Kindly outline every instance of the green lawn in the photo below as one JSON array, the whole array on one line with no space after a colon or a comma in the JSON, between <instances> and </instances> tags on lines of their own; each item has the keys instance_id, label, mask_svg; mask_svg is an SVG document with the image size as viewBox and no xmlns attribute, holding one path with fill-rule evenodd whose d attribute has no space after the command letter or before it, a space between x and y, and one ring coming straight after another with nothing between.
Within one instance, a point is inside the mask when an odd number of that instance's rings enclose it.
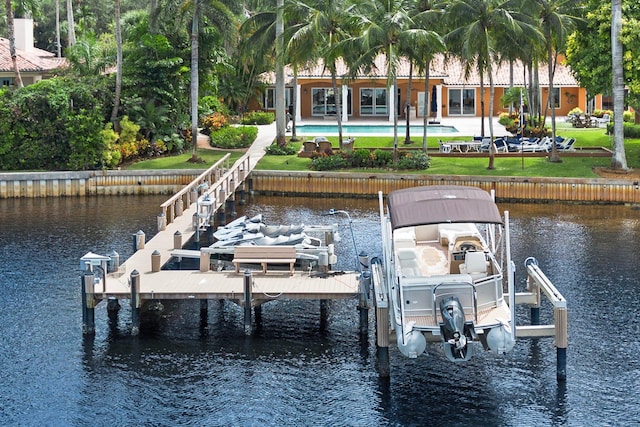
<instances>
[{"instance_id":1,"label":"green lawn","mask_svg":"<svg viewBox=\"0 0 640 427\"><path fill-rule=\"evenodd\" d=\"M123 169L132 170L158 170L181 169L207 169L229 152L220 150L198 149L198 155L205 163L192 163L187 161L192 157L192 153L190 152L174 156L163 157L137 162L127 166ZM230 152L230 163L232 164L245 153L242 152Z\"/></svg>"},{"instance_id":2,"label":"green lawn","mask_svg":"<svg viewBox=\"0 0 640 427\"><path fill-rule=\"evenodd\" d=\"M610 157L563 157L561 152L562 163L550 163L545 157L505 158L496 157L493 170L487 170L488 158L432 157L430 166L426 171L408 172L415 174L496 176L527 176L570 177L598 177L593 171L593 167L609 167ZM612 138L607 135L604 128L588 129L575 129L569 123L559 122L557 126L557 134L567 138L572 137L576 139L575 147L599 147L612 148ZM311 160L293 156L265 156L256 167L261 170L307 170ZM355 148L393 148L393 137L384 137L364 136L356 138ZM640 139L627 139L625 143L628 166L635 169L640 167ZM421 135L412 135L412 143L408 145L404 144L404 135L400 135L399 140L399 148L420 148L422 144ZM457 137L428 137L428 149L438 149L438 139L447 140L471 139L470 136ZM337 137L328 137L334 147L338 146ZM390 171L368 170L377 173ZM302 143L297 142L298 147Z\"/></svg>"},{"instance_id":3,"label":"green lawn","mask_svg":"<svg viewBox=\"0 0 640 427\"><path fill-rule=\"evenodd\" d=\"M610 157L562 157L562 158L562 163L550 163L544 157L506 158L496 157L494 170L487 170L488 158L431 157L431 166L426 171L396 171L400 173L446 175L514 176L580 177L587 178L597 176L593 171L593 167L609 167ZM135 163L124 168L130 170L163 169L206 169L225 155L228 151L208 150L199 150L199 156L206 161L203 165L187 162L192 157L190 152L175 156L158 158ZM574 129L569 123L559 122L557 134L564 136L576 138L575 147L600 147L611 148L612 140L603 129ZM310 159L297 157L297 155L281 156L266 155L257 165L258 170L309 171ZM356 138L356 148L393 148L393 137L381 137L368 136ZM635 169L640 168L640 139L627 139L625 143L628 166ZM399 139L399 148L421 148L421 135L412 135L412 144L404 145L404 134ZM439 137L428 137L428 149L437 149ZM242 156L243 152L231 152L231 163ZM457 136L440 139L470 139L470 136ZM392 171L368 169L367 172L380 173L388 173ZM337 147L337 137L327 138ZM302 142L295 142L296 147L301 147ZM349 171L363 171L359 169Z\"/></svg>"}]
</instances>

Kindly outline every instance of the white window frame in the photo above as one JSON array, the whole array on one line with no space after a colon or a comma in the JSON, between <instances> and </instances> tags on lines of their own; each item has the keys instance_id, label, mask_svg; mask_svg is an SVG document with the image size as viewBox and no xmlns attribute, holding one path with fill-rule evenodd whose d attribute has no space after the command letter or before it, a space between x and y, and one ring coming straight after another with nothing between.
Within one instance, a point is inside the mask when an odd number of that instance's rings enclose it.
<instances>
[{"instance_id":1,"label":"white window frame","mask_svg":"<svg viewBox=\"0 0 640 427\"><path fill-rule=\"evenodd\" d=\"M311 89L311 116L317 116L336 115L336 105L334 100L334 104L327 103L327 99L331 96L333 96L333 87L315 87ZM349 86L347 96L347 103L346 107L348 116L352 114L352 90ZM315 94L320 91L324 91L324 103L322 108L315 108L321 106L321 104L314 104ZM327 107L329 106L333 106L333 110ZM345 107L344 105L340 106L344 109Z\"/></svg>"},{"instance_id":2,"label":"white window frame","mask_svg":"<svg viewBox=\"0 0 640 427\"><path fill-rule=\"evenodd\" d=\"M275 110L275 98L276 100L275 91L276 91L275 87L267 87L263 95L263 108L266 110ZM285 87L285 108L291 105L293 97L293 88L289 87Z\"/></svg>"},{"instance_id":3,"label":"white window frame","mask_svg":"<svg viewBox=\"0 0 640 427\"><path fill-rule=\"evenodd\" d=\"M388 116L389 112L389 104L387 90L386 88L374 87L363 87L359 89L360 111L360 116ZM368 109L369 108L372 110L368 112L363 112L363 103L362 103L364 91L372 91L372 105L365 105L364 107ZM378 101L379 99L383 99L386 104L379 104ZM378 93L383 92L383 96L379 97Z\"/></svg>"},{"instance_id":4,"label":"white window frame","mask_svg":"<svg viewBox=\"0 0 640 427\"><path fill-rule=\"evenodd\" d=\"M448 88L448 116L476 116L476 99L477 101L476 89L474 88L460 87L462 88ZM469 112L465 113L464 98L465 91L473 94L473 105ZM451 102L456 99L452 96L454 92L458 92L458 100L460 104L458 111L452 112Z\"/></svg>"}]
</instances>

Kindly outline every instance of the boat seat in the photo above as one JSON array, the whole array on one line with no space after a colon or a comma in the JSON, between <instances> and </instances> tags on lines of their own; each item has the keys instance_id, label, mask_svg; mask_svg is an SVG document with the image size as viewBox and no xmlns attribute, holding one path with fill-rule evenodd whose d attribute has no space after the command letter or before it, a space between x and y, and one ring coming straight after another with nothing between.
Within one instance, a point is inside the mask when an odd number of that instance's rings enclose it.
<instances>
[{"instance_id":1,"label":"boat seat","mask_svg":"<svg viewBox=\"0 0 640 427\"><path fill-rule=\"evenodd\" d=\"M402 274L405 276L419 276L422 274L418 262L416 258L416 251L411 248L399 248L397 251L397 257L401 270Z\"/></svg>"},{"instance_id":2,"label":"boat seat","mask_svg":"<svg viewBox=\"0 0 640 427\"><path fill-rule=\"evenodd\" d=\"M416 239L415 232L413 228L406 228L408 229L397 230L394 234L394 244L396 248L415 248Z\"/></svg>"},{"instance_id":3,"label":"boat seat","mask_svg":"<svg viewBox=\"0 0 640 427\"><path fill-rule=\"evenodd\" d=\"M488 264L485 253L480 251L468 251L465 255L464 263L460 264L459 269L461 274L468 274L475 280L482 278L487 276L487 272Z\"/></svg>"}]
</instances>

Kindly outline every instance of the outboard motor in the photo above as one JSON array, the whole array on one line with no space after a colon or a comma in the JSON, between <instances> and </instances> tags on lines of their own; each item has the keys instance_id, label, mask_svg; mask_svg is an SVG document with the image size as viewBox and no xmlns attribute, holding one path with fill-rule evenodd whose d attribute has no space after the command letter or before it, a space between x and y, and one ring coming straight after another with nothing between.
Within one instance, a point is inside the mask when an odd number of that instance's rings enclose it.
<instances>
[{"instance_id":1,"label":"outboard motor","mask_svg":"<svg viewBox=\"0 0 640 427\"><path fill-rule=\"evenodd\" d=\"M472 322L466 322L463 308L458 298L453 296L440 300L440 309L443 321L440 325L441 335L444 342L444 348L447 358L452 361L466 361L470 359L473 353L473 348L468 341L472 341L476 338L475 331Z\"/></svg>"}]
</instances>

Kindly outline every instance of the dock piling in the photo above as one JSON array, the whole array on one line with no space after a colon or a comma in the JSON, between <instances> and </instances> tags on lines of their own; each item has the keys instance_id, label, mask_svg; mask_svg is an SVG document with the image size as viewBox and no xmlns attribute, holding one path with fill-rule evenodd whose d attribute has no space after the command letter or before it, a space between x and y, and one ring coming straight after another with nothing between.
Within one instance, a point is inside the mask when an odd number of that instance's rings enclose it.
<instances>
[{"instance_id":1,"label":"dock piling","mask_svg":"<svg viewBox=\"0 0 640 427\"><path fill-rule=\"evenodd\" d=\"M133 234L133 248L134 252L136 252L140 249L144 249L145 245L145 233L141 230L140 229L137 233Z\"/></svg>"},{"instance_id":2,"label":"dock piling","mask_svg":"<svg viewBox=\"0 0 640 427\"><path fill-rule=\"evenodd\" d=\"M182 234L179 230L175 232L173 238L173 249L182 249Z\"/></svg>"},{"instance_id":3,"label":"dock piling","mask_svg":"<svg viewBox=\"0 0 640 427\"><path fill-rule=\"evenodd\" d=\"M250 270L245 270L244 275L244 329L245 335L251 335L252 331L252 309L251 305L252 297L252 275Z\"/></svg>"},{"instance_id":4,"label":"dock piling","mask_svg":"<svg viewBox=\"0 0 640 427\"><path fill-rule=\"evenodd\" d=\"M131 284L131 297L130 301L131 307L131 317L132 325L131 334L134 336L138 335L140 330L140 303L139 298L140 280L140 276L139 271L135 270L130 274Z\"/></svg>"},{"instance_id":5,"label":"dock piling","mask_svg":"<svg viewBox=\"0 0 640 427\"><path fill-rule=\"evenodd\" d=\"M166 230L166 216L164 213L160 213L157 217L157 229L158 231L162 231Z\"/></svg>"},{"instance_id":6,"label":"dock piling","mask_svg":"<svg viewBox=\"0 0 640 427\"><path fill-rule=\"evenodd\" d=\"M94 308L95 304L93 295L94 279L94 274L92 270L87 270L82 277L81 283L82 309L83 335L86 336L95 335L95 321Z\"/></svg>"},{"instance_id":7,"label":"dock piling","mask_svg":"<svg viewBox=\"0 0 640 427\"><path fill-rule=\"evenodd\" d=\"M371 271L366 270L361 273L359 283L360 281L360 294L358 308L360 315L360 335L368 335L368 311L369 303L368 299L369 290L371 286Z\"/></svg>"},{"instance_id":8,"label":"dock piling","mask_svg":"<svg viewBox=\"0 0 640 427\"><path fill-rule=\"evenodd\" d=\"M151 255L151 271L154 272L159 272L161 269L161 254L158 250L154 250Z\"/></svg>"}]
</instances>

